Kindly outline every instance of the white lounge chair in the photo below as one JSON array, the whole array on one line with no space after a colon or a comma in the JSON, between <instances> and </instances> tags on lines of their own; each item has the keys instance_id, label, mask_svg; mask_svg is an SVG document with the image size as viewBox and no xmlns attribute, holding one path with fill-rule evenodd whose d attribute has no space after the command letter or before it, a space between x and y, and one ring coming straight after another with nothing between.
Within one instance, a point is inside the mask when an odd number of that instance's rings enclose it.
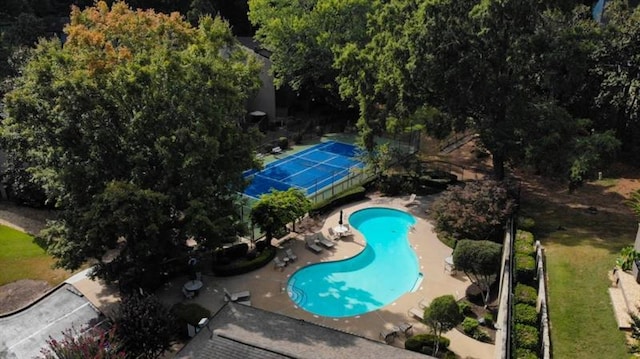
<instances>
[{"instance_id":1,"label":"white lounge chair","mask_svg":"<svg viewBox=\"0 0 640 359\"><path fill-rule=\"evenodd\" d=\"M293 252L291 248L289 248L285 250L285 252L290 261L294 261L297 260L297 255Z\"/></svg>"},{"instance_id":2,"label":"white lounge chair","mask_svg":"<svg viewBox=\"0 0 640 359\"><path fill-rule=\"evenodd\" d=\"M249 299L250 297L250 292L248 291L242 291L233 293L229 293L226 289L227 288L223 288L225 301L238 302L245 301Z\"/></svg>"},{"instance_id":3,"label":"white lounge chair","mask_svg":"<svg viewBox=\"0 0 640 359\"><path fill-rule=\"evenodd\" d=\"M413 325L406 322L402 322L404 323L400 323L397 327L399 330L399 331L403 333L405 337L406 337L410 336L413 330Z\"/></svg>"},{"instance_id":4,"label":"white lounge chair","mask_svg":"<svg viewBox=\"0 0 640 359\"><path fill-rule=\"evenodd\" d=\"M327 248L333 248L335 245L336 244L332 241L326 238L321 234L319 234L317 238L320 244Z\"/></svg>"},{"instance_id":5,"label":"white lounge chair","mask_svg":"<svg viewBox=\"0 0 640 359\"><path fill-rule=\"evenodd\" d=\"M286 263L279 258L280 257L275 257L274 260L274 269L278 268L282 271L286 267Z\"/></svg>"},{"instance_id":6,"label":"white lounge chair","mask_svg":"<svg viewBox=\"0 0 640 359\"><path fill-rule=\"evenodd\" d=\"M389 344L393 342L398 336L398 334L399 328L395 327L394 327L390 329L384 329L384 330L380 332L380 338L385 341L385 343Z\"/></svg>"},{"instance_id":7,"label":"white lounge chair","mask_svg":"<svg viewBox=\"0 0 640 359\"><path fill-rule=\"evenodd\" d=\"M414 194L411 194L408 200L404 204L405 207L410 207L408 206L416 205L417 203L416 198L416 194L412 193Z\"/></svg>"},{"instance_id":8,"label":"white lounge chair","mask_svg":"<svg viewBox=\"0 0 640 359\"><path fill-rule=\"evenodd\" d=\"M409 311L410 316L411 316L421 321L424 319L424 311L425 310L414 307L412 307Z\"/></svg>"},{"instance_id":9,"label":"white lounge chair","mask_svg":"<svg viewBox=\"0 0 640 359\"><path fill-rule=\"evenodd\" d=\"M307 238L305 239L306 247L308 248L312 251L316 253L320 253L323 251L322 247L318 246L313 238Z\"/></svg>"}]
</instances>

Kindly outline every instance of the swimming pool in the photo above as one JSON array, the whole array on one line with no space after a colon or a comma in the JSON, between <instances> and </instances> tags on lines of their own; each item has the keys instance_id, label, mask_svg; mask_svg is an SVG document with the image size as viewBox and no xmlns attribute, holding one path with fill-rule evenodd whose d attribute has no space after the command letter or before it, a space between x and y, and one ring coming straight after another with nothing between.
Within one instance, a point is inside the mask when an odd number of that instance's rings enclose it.
<instances>
[{"instance_id":1,"label":"swimming pool","mask_svg":"<svg viewBox=\"0 0 640 359\"><path fill-rule=\"evenodd\" d=\"M314 264L303 268L294 273L288 282L287 289L290 298L301 308L314 314L329 317L345 317L354 316L376 310L391 303L404 294L413 290L422 277L416 254L410 246L407 235L410 229L415 223L415 218L407 213L396 209L374 207L360 210L353 213L349 218L351 226L361 232L366 240L367 244L364 250L356 256L345 260Z\"/></svg>"}]
</instances>

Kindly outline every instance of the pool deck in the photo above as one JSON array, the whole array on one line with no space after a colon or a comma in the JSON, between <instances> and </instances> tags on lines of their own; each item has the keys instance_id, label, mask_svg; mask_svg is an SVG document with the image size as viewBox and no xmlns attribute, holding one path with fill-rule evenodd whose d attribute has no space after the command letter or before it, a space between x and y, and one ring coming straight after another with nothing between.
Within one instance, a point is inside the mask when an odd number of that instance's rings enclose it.
<instances>
[{"instance_id":1,"label":"pool deck","mask_svg":"<svg viewBox=\"0 0 640 359\"><path fill-rule=\"evenodd\" d=\"M357 316L345 318L326 318L311 314L297 307L290 299L286 291L286 285L289 278L297 269L309 264L352 257L364 249L365 240L356 230L352 230L353 236L337 240L333 249L324 249L320 254L315 254L305 247L305 243L301 236L293 236L281 242L274 242L280 248L277 255L282 258L286 248L291 248L298 257L297 261L291 263L281 271L270 264L258 270L246 274L230 277L216 277L203 275L204 286L197 297L189 301L199 304L215 313L224 304L223 295L223 287L230 292L250 290L252 306L380 341L380 332L404 322L412 324L414 328L414 333L427 333L430 329L408 314L412 307L418 307L421 301L428 303L434 298L442 295L451 294L458 299L464 297L465 290L471 283L463 274L452 275L445 271L444 259L451 254L452 250L440 242L433 231L433 225L426 220L426 211L435 196L419 197L416 205L405 207L406 197L378 197L340 208L327 216L315 228L329 238L328 229L337 225L340 209L344 211L345 218L356 210L373 207L383 207L401 209L414 215L418 221L409 235L409 240L419 259L420 269L424 277L418 290L404 295L394 302L375 311ZM494 345L478 342L454 329L444 334L451 340L450 349L463 358L475 358L482 359L494 357ZM168 284L158 292L159 297L168 304L184 301L181 288L187 278L179 278ZM391 345L403 347L404 338L401 334Z\"/></svg>"},{"instance_id":2,"label":"pool deck","mask_svg":"<svg viewBox=\"0 0 640 359\"><path fill-rule=\"evenodd\" d=\"M183 302L195 302L215 313L224 305L223 291L225 287L229 292L250 290L252 306L291 317L304 320L382 342L380 332L404 322L412 324L415 333L429 333L429 328L408 314L411 308L419 308L419 302L429 303L435 297L450 294L458 299L463 297L470 282L463 274L452 275L445 270L444 259L453 253L451 249L440 242L433 230L433 226L426 218L426 212L436 196L417 197L416 205L405 207L408 196L400 197L373 197L364 201L336 209L313 227L312 231L321 232L328 237L328 229L337 225L340 209L344 210L344 219L358 209L374 207L396 208L413 214L417 220L413 230L409 232L409 240L418 257L423 280L418 290L404 295L394 302L375 311L353 317L335 319L317 316L298 308L289 297L286 291L286 285L289 278L297 269L309 264L348 258L357 254L364 249L364 238L353 228L353 236L335 241L336 245L331 250L325 249L318 255L307 249L301 236L293 236L283 241L273 241L280 249L277 255L282 258L286 248L291 248L298 257L297 261L290 264L281 271L272 264L246 274L229 277L215 277L204 273L202 278L204 285L195 299L185 300L181 290L188 278L184 277L174 279L156 293L160 299L168 305ZM461 358L494 359L494 345L477 341L453 329L443 335L451 340L450 348ZM116 301L108 286L88 278L85 273L80 280L74 281L73 285L96 307L105 313L111 311ZM400 335L391 345L404 348L404 336Z\"/></svg>"}]
</instances>

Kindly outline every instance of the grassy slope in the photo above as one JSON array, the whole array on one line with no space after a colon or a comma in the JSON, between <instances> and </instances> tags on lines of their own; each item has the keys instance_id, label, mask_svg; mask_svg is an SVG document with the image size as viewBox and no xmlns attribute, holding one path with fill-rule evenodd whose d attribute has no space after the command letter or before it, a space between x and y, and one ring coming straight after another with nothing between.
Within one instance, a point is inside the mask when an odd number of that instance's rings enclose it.
<instances>
[{"instance_id":1,"label":"grassy slope","mask_svg":"<svg viewBox=\"0 0 640 359\"><path fill-rule=\"evenodd\" d=\"M614 213L601 210L596 214L590 214L583 208L575 208L530 195L523 203L523 213L534 218L536 222L536 238L542 242L546 250L549 293L549 304L553 352L554 358L624 358L629 356L626 351L625 336L617 328L607 288L611 285L607 273L614 267L617 254L622 247L632 243L637 227L635 219L630 213Z\"/></svg>"},{"instance_id":2,"label":"grassy slope","mask_svg":"<svg viewBox=\"0 0 640 359\"><path fill-rule=\"evenodd\" d=\"M24 279L44 280L52 285L56 285L69 276L68 272L58 269L53 271L52 267L54 260L40 247L34 243L33 238L29 235L5 226L0 225L0 286L17 280Z\"/></svg>"}]
</instances>

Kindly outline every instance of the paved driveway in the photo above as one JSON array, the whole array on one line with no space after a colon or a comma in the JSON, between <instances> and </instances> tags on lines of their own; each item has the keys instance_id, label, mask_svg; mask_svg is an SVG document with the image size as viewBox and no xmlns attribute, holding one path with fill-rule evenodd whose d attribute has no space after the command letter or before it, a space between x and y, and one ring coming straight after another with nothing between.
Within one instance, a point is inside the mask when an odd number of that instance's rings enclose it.
<instances>
[{"instance_id":1,"label":"paved driveway","mask_svg":"<svg viewBox=\"0 0 640 359\"><path fill-rule=\"evenodd\" d=\"M33 358L39 355L41 348L46 347L46 342L49 337L60 339L64 330L71 328L82 330L91 324L95 324L99 319L99 315L91 306L87 299L69 290L70 289L75 291L71 285L65 284L34 305L18 313L0 319L0 358L4 359L25 358Z\"/></svg>"}]
</instances>

